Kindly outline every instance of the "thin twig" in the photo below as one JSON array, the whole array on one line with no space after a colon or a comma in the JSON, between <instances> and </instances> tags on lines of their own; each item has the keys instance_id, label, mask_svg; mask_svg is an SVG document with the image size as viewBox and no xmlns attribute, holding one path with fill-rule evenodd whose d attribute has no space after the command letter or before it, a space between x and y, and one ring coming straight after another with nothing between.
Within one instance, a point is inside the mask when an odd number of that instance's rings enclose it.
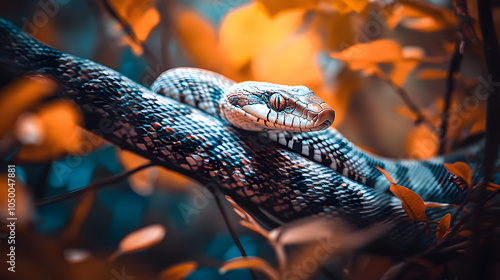
<instances>
[{"instance_id":1,"label":"thin twig","mask_svg":"<svg viewBox=\"0 0 500 280\"><path fill-rule=\"evenodd\" d=\"M154 65L157 65L158 61L153 53L145 43L138 39L137 35L135 34L131 25L117 13L107 0L102 0L103 6L114 19L117 20L122 27L124 31L128 36L135 44L140 45L143 50L145 58L148 64L151 69L155 69Z\"/></svg>"},{"instance_id":2,"label":"thin twig","mask_svg":"<svg viewBox=\"0 0 500 280\"><path fill-rule=\"evenodd\" d=\"M44 205L56 202L77 196L92 189L98 189L105 186L112 184L121 180L143 169L158 165L157 163L149 163L144 165L143 165L128 171L120 173L102 180L96 183L93 183L86 187L81 188L73 191L52 197L40 200L35 204L38 206Z\"/></svg>"},{"instance_id":3,"label":"thin twig","mask_svg":"<svg viewBox=\"0 0 500 280\"><path fill-rule=\"evenodd\" d=\"M222 216L230 234L240 253L243 257L247 257L247 255L237 235L230 222L226 212L221 202L219 197L215 191L213 191L213 195L216 202L218 208ZM252 269L248 269L251 276L253 280L257 280L255 273Z\"/></svg>"},{"instance_id":4,"label":"thin twig","mask_svg":"<svg viewBox=\"0 0 500 280\"><path fill-rule=\"evenodd\" d=\"M419 108L410 97L408 93L407 93L405 89L393 83L389 78L385 77L384 78L380 78L392 87L395 91L402 99L406 106L415 114L417 118L416 122L417 124L422 123L428 126L433 132L437 131L437 129L429 119L423 114Z\"/></svg>"},{"instance_id":5,"label":"thin twig","mask_svg":"<svg viewBox=\"0 0 500 280\"><path fill-rule=\"evenodd\" d=\"M459 73L463 55L465 41L462 39L458 42L457 42L455 50L450 61L446 82L445 104L442 115L441 129L439 131L439 149L438 153L441 154L445 153L447 130L448 128L448 118L450 114L450 108L452 97L454 91L455 85L455 77L457 73Z\"/></svg>"}]
</instances>

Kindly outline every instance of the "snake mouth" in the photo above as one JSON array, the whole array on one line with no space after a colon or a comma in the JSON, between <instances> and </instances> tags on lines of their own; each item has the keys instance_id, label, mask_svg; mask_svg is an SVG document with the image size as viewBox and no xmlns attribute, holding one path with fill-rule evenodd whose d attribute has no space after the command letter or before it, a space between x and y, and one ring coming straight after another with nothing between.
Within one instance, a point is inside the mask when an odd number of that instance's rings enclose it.
<instances>
[{"instance_id":1,"label":"snake mouth","mask_svg":"<svg viewBox=\"0 0 500 280\"><path fill-rule=\"evenodd\" d=\"M329 121L327 120L323 122L320 126L324 127L328 127L331 126L332 123Z\"/></svg>"},{"instance_id":2,"label":"snake mouth","mask_svg":"<svg viewBox=\"0 0 500 280\"><path fill-rule=\"evenodd\" d=\"M312 132L312 130L320 130L325 129L331 126L333 123L335 116L335 112L333 109L329 108L323 110L316 115L314 122L314 126L310 128Z\"/></svg>"}]
</instances>

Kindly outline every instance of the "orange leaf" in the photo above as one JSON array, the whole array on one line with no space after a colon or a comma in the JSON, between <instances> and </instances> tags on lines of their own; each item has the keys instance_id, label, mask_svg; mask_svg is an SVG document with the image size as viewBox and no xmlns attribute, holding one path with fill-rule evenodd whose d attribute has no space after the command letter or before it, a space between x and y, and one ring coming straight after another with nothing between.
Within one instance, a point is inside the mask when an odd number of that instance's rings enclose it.
<instances>
[{"instance_id":1,"label":"orange leaf","mask_svg":"<svg viewBox=\"0 0 500 280\"><path fill-rule=\"evenodd\" d=\"M39 111L22 116L16 123L16 134L20 141L24 141L27 145L23 145L16 158L21 160L40 161L51 159L65 153L79 153L79 155L84 155L81 151L82 130L79 125L81 124L82 120L79 110L74 103L67 101L54 101L38 109Z\"/></svg>"},{"instance_id":2,"label":"orange leaf","mask_svg":"<svg viewBox=\"0 0 500 280\"><path fill-rule=\"evenodd\" d=\"M445 22L437 20L431 17L427 16L426 17L416 18L408 18L402 21L402 25L406 27L407 28L423 32L432 32L439 31L444 29L449 25L445 23Z\"/></svg>"},{"instance_id":3,"label":"orange leaf","mask_svg":"<svg viewBox=\"0 0 500 280\"><path fill-rule=\"evenodd\" d=\"M180 280L184 279L193 272L197 269L198 264L194 261L187 261L189 262L178 263L180 264L173 265L161 272L160 277L160 279L167 280Z\"/></svg>"},{"instance_id":4,"label":"orange leaf","mask_svg":"<svg viewBox=\"0 0 500 280\"><path fill-rule=\"evenodd\" d=\"M239 206L234 201L231 197L227 196L225 196L226 200L234 207L233 210L244 220L240 221L240 225L249 229L257 233L258 233L267 239L269 239L268 231L261 227L250 214L249 214Z\"/></svg>"},{"instance_id":5,"label":"orange leaf","mask_svg":"<svg viewBox=\"0 0 500 280\"><path fill-rule=\"evenodd\" d=\"M436 229L436 237L438 242L447 234L448 234L451 221L451 216L449 213L445 215L439 222Z\"/></svg>"},{"instance_id":6,"label":"orange leaf","mask_svg":"<svg viewBox=\"0 0 500 280\"><path fill-rule=\"evenodd\" d=\"M317 9L318 0L310 0L306 1L300 0L285 0L281 1L277 0L256 0L265 7L266 12L272 17L277 15L282 12L294 9L311 10Z\"/></svg>"},{"instance_id":7,"label":"orange leaf","mask_svg":"<svg viewBox=\"0 0 500 280\"><path fill-rule=\"evenodd\" d=\"M163 238L165 234L165 230L163 226L158 224L154 224L156 225L151 225L130 233L123 238L119 245L118 250L109 258L112 260L116 259L116 257L125 253L129 253L145 249L153 246L159 243Z\"/></svg>"},{"instance_id":8,"label":"orange leaf","mask_svg":"<svg viewBox=\"0 0 500 280\"><path fill-rule=\"evenodd\" d=\"M419 71L417 75L417 78L421 80L429 80L442 79L446 79L448 74L448 72L440 69L425 69L420 71Z\"/></svg>"},{"instance_id":9,"label":"orange leaf","mask_svg":"<svg viewBox=\"0 0 500 280\"><path fill-rule=\"evenodd\" d=\"M365 7L367 6L368 2L367 0L345 0L341 1L343 2L350 8L354 11L358 13L362 12ZM336 1L331 1L334 2Z\"/></svg>"},{"instance_id":10,"label":"orange leaf","mask_svg":"<svg viewBox=\"0 0 500 280\"><path fill-rule=\"evenodd\" d=\"M21 113L33 107L45 97L54 94L57 89L57 84L51 79L39 76L25 76L27 77L22 77L12 82L0 90L0 110L2 113L2 120L0 123L0 138L2 138L13 129L17 119Z\"/></svg>"},{"instance_id":11,"label":"orange leaf","mask_svg":"<svg viewBox=\"0 0 500 280\"><path fill-rule=\"evenodd\" d=\"M321 47L321 41L316 32L310 31L293 36L281 43L267 48L255 54L253 58L252 68L252 72L256 80L263 80L274 83L290 85L304 85L309 87L322 86L322 79L321 70L316 61L317 54ZM295 59L290 59L292 57Z\"/></svg>"},{"instance_id":12,"label":"orange leaf","mask_svg":"<svg viewBox=\"0 0 500 280\"><path fill-rule=\"evenodd\" d=\"M439 208L442 207L450 207L452 206L457 207L457 205L444 203L430 202L426 202L425 205L425 207Z\"/></svg>"},{"instance_id":13,"label":"orange leaf","mask_svg":"<svg viewBox=\"0 0 500 280\"><path fill-rule=\"evenodd\" d=\"M345 61L349 64L353 62L378 63L388 63L404 59L403 54L401 46L396 42L392 40L386 39L379 40L375 40L367 43L356 44L340 52L334 52L330 54L331 57L337 59ZM359 64L356 68L362 67Z\"/></svg>"},{"instance_id":14,"label":"orange leaf","mask_svg":"<svg viewBox=\"0 0 500 280\"><path fill-rule=\"evenodd\" d=\"M423 32L427 32L438 31L446 28L449 26L456 25L456 21L452 12L447 9L423 2L406 1L397 6L388 20L387 24L390 29L394 29L399 23L401 23L408 28L411 28Z\"/></svg>"},{"instance_id":15,"label":"orange leaf","mask_svg":"<svg viewBox=\"0 0 500 280\"><path fill-rule=\"evenodd\" d=\"M194 184L193 181L178 173L160 167L152 166L137 172L127 177L128 180L133 191L140 195L145 196L149 195L153 192L155 188L162 187L171 190L184 190L190 187ZM117 151L120 162L126 170L130 170L146 164L150 162L150 160L128 151L124 150Z\"/></svg>"},{"instance_id":16,"label":"orange leaf","mask_svg":"<svg viewBox=\"0 0 500 280\"><path fill-rule=\"evenodd\" d=\"M444 163L444 167L452 174L460 178L465 182L466 186L460 185L460 188L464 189L466 187L470 188L471 187L472 179L472 173L470 168L466 163L462 162L456 162L452 164L446 163Z\"/></svg>"},{"instance_id":17,"label":"orange leaf","mask_svg":"<svg viewBox=\"0 0 500 280\"><path fill-rule=\"evenodd\" d=\"M273 280L279 280L279 273L264 260L258 257L238 257L225 262L219 270L219 274L225 274L228 270L243 269L254 269L260 271Z\"/></svg>"},{"instance_id":18,"label":"orange leaf","mask_svg":"<svg viewBox=\"0 0 500 280\"><path fill-rule=\"evenodd\" d=\"M489 191L495 191L500 188L500 185L495 184L491 182L489 182L486 189Z\"/></svg>"},{"instance_id":19,"label":"orange leaf","mask_svg":"<svg viewBox=\"0 0 500 280\"><path fill-rule=\"evenodd\" d=\"M409 74L419 64L419 61L414 59L407 59L405 60L398 61L393 63L394 67L389 76L389 78L395 85L399 87L403 87L403 86L406 81Z\"/></svg>"},{"instance_id":20,"label":"orange leaf","mask_svg":"<svg viewBox=\"0 0 500 280\"><path fill-rule=\"evenodd\" d=\"M458 233L460 236L467 237L472 235L472 231L468 230L465 230L461 231Z\"/></svg>"},{"instance_id":21,"label":"orange leaf","mask_svg":"<svg viewBox=\"0 0 500 280\"><path fill-rule=\"evenodd\" d=\"M239 7L231 11L223 20L219 29L220 49L227 59L230 64L237 68L240 68L249 63L254 55L272 46L276 45L292 34L299 27L303 20L304 10L293 10L282 12L278 16L271 18L262 4L258 2Z\"/></svg>"},{"instance_id":22,"label":"orange leaf","mask_svg":"<svg viewBox=\"0 0 500 280\"><path fill-rule=\"evenodd\" d=\"M400 115L408 119L415 121L418 119L417 115L406 106L399 106L397 107L396 108L396 112Z\"/></svg>"},{"instance_id":23,"label":"orange leaf","mask_svg":"<svg viewBox=\"0 0 500 280\"><path fill-rule=\"evenodd\" d=\"M77 206L74 211L70 220L63 234L63 243L67 243L73 241L77 237L80 232L83 223L88 215L95 200L97 192L97 188L89 188L80 199Z\"/></svg>"},{"instance_id":24,"label":"orange leaf","mask_svg":"<svg viewBox=\"0 0 500 280\"><path fill-rule=\"evenodd\" d=\"M177 37L190 57L196 65L204 69L219 70L221 64L220 60L222 56L219 51L217 43L215 28L204 18L195 12L190 10L182 10L178 12L177 11L176 22Z\"/></svg>"},{"instance_id":25,"label":"orange leaf","mask_svg":"<svg viewBox=\"0 0 500 280\"><path fill-rule=\"evenodd\" d=\"M389 174L389 173L384 170L380 167L379 166L375 166L375 168L377 168L386 178L391 184L392 185L396 185L396 183Z\"/></svg>"},{"instance_id":26,"label":"orange leaf","mask_svg":"<svg viewBox=\"0 0 500 280\"><path fill-rule=\"evenodd\" d=\"M417 221L426 221L427 219L425 211L425 204L422 198L414 192L409 189L399 185L392 184L390 187L390 191L400 199L402 200L402 207L406 212L410 219Z\"/></svg>"},{"instance_id":27,"label":"orange leaf","mask_svg":"<svg viewBox=\"0 0 500 280\"><path fill-rule=\"evenodd\" d=\"M147 38L154 27L159 23L160 19L159 13L155 7L155 1L149 0L108 0L110 6L114 9L121 19L122 19L131 26L135 35L139 41L144 42ZM143 49L127 37L126 36L126 41L131 44L133 50L135 55L140 55Z\"/></svg>"},{"instance_id":28,"label":"orange leaf","mask_svg":"<svg viewBox=\"0 0 500 280\"><path fill-rule=\"evenodd\" d=\"M388 173L388 172L377 166L375 166L387 179L391 183L390 190L392 193L402 201L402 206L405 211L410 218L411 219L417 221L426 221L427 219L425 211L425 204L422 198L417 194L409 189L402 186L396 184L396 183Z\"/></svg>"},{"instance_id":29,"label":"orange leaf","mask_svg":"<svg viewBox=\"0 0 500 280\"><path fill-rule=\"evenodd\" d=\"M340 0L326 1L310 0L306 1L302 0L258 0L259 3L263 5L266 9L270 16L275 16L287 11L294 9L298 10L298 9L306 11L307 10L314 10L321 11L329 13L336 12L341 14L345 14L355 11L353 12L359 13L363 11L368 4L369 0Z\"/></svg>"}]
</instances>

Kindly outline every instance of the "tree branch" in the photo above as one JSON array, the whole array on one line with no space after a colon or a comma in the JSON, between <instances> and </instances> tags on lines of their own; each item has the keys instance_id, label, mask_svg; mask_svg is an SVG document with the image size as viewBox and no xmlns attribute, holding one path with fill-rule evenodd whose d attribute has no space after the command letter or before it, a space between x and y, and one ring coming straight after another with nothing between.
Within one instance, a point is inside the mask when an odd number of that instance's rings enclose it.
<instances>
[{"instance_id":1,"label":"tree branch","mask_svg":"<svg viewBox=\"0 0 500 280\"><path fill-rule=\"evenodd\" d=\"M456 47L451 59L447 76L446 81L445 106L443 110L442 117L441 128L439 131L439 149L438 154L442 154L445 152L446 144L446 140L448 125L448 118L450 114L450 108L452 97L454 91L455 85L455 77L456 73L459 73L464 50L465 40L460 40L456 45Z\"/></svg>"}]
</instances>

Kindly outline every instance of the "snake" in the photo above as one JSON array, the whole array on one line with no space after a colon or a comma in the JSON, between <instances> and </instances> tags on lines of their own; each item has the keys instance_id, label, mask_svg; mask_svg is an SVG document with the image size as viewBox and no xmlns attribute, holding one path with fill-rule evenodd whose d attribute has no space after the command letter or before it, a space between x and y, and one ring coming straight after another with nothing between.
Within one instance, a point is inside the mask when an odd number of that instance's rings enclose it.
<instances>
[{"instance_id":1,"label":"snake","mask_svg":"<svg viewBox=\"0 0 500 280\"><path fill-rule=\"evenodd\" d=\"M463 160L472 164L480 161L476 156L481 154L479 145L468 147L466 151L425 161L407 160L392 160L370 155L360 149L350 142L338 131L330 127L335 117L334 110L305 86L288 86L263 82L248 81L237 83L215 72L196 68L180 67L163 72L153 83L151 89L160 94L204 111L209 114L222 119L235 127L249 131L260 131L262 136L327 167L348 178L381 191L387 191L391 182L375 167L379 167L390 173L396 182L416 192L426 200L437 202L458 203L463 199L464 194L442 164ZM476 182L480 179L479 165L471 165Z\"/></svg>"},{"instance_id":2,"label":"snake","mask_svg":"<svg viewBox=\"0 0 500 280\"><path fill-rule=\"evenodd\" d=\"M267 116L255 122L260 123L259 131L248 131L246 120L238 122L240 127L235 127L220 117L227 111L219 112L220 97L231 87L251 91L261 87L253 83L237 84L217 74L210 74L202 70L187 70L183 68L166 72L157 80L171 83L168 91L165 86L152 85L157 92L135 82L116 71L95 62L59 51L36 40L5 19L0 18L0 67L3 77L30 75L49 77L59 83L58 97L72 101L80 108L84 121L84 128L121 148L143 156L157 164L192 178L211 190L228 196L266 227L272 228L305 218L326 217L339 218L360 229L383 223L392 228L365 249L375 252L406 255L426 248L437 241L430 235L421 233L423 222L410 221L398 198L387 191L389 184L374 167L379 166L391 173L395 180L418 193L425 200L449 202L460 201L467 192L457 186L451 175L442 167L443 162L465 161L473 171L473 184L482 180L479 172L484 152L484 140L451 154L424 161L395 161L368 155L346 139L337 130L327 129L334 117L329 107L303 87L292 87L264 84L265 97L250 94L243 99L228 99L228 104L246 105L253 104L260 99L265 101L265 107L293 114L293 108L288 108L290 98L297 98L294 117L299 123L294 132L271 129L288 124L291 117L281 117L282 122L268 123ZM438 220L446 214L454 211L453 207L426 208L427 217L431 220ZM254 113L260 115L266 109L261 105L252 107ZM315 105L302 103L301 99L313 101ZM268 112L270 119L281 119ZM430 224L430 230L435 231L435 224ZM301 117L307 117L309 121L299 121ZM500 181L497 175L493 181Z\"/></svg>"}]
</instances>

